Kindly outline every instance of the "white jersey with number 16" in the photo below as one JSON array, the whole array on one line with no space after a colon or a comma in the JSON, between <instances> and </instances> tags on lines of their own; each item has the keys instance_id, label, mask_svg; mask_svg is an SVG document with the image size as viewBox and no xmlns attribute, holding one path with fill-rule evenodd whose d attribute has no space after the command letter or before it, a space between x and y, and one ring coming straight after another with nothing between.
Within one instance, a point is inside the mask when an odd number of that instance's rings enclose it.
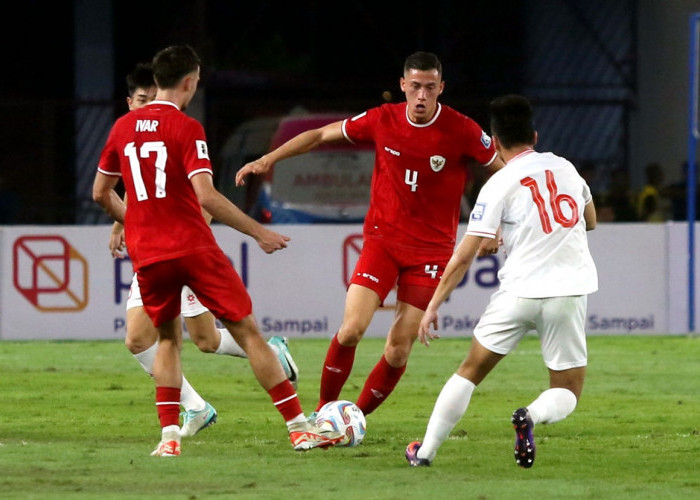
<instances>
[{"instance_id":1,"label":"white jersey with number 16","mask_svg":"<svg viewBox=\"0 0 700 500\"><path fill-rule=\"evenodd\" d=\"M588 248L583 210L586 204L592 200L589 187L570 162L551 153L543 153L527 150L509 161L505 167L493 175L482 188L469 220L467 234L494 237L500 224L507 259L499 274L501 288L519 297L539 298L590 294L598 289L597 272Z\"/></svg>"}]
</instances>

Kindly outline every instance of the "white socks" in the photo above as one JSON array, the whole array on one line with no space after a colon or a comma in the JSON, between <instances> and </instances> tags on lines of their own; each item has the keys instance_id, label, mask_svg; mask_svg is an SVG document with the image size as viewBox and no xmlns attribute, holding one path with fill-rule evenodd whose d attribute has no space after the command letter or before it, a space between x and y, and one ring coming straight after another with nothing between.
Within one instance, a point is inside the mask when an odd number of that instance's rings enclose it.
<instances>
[{"instance_id":1,"label":"white socks","mask_svg":"<svg viewBox=\"0 0 700 500\"><path fill-rule=\"evenodd\" d=\"M467 410L475 385L470 381L454 373L443 387L438 397L431 415L421 447L417 453L417 458L433 460L438 449ZM577 404L577 398L570 390L562 388L552 388L545 391L532 403L527 408L534 424L545 423L554 423L564 419L573 412Z\"/></svg>"},{"instance_id":2,"label":"white socks","mask_svg":"<svg viewBox=\"0 0 700 500\"><path fill-rule=\"evenodd\" d=\"M185 378L183 373L180 404L187 410L200 411L205 408L206 403ZM247 358L247 354L243 350L235 341L227 329L218 329L220 333L220 344L215 353L229 355L243 358ZM142 352L134 355L146 372L152 377L153 375L153 367L158 345L158 341L155 344Z\"/></svg>"},{"instance_id":3,"label":"white socks","mask_svg":"<svg viewBox=\"0 0 700 500\"><path fill-rule=\"evenodd\" d=\"M229 330L223 328L218 329L221 338L219 346L215 352L216 354L225 355L229 355L242 358L246 358L248 357L244 350L239 346L228 331Z\"/></svg>"},{"instance_id":4,"label":"white socks","mask_svg":"<svg viewBox=\"0 0 700 500\"><path fill-rule=\"evenodd\" d=\"M180 404L187 410L192 410L199 411L203 410L206 404L199 394L195 391L183 375L182 380ZM158 341L155 344L140 353L133 355L145 370L152 378L154 361L158 346Z\"/></svg>"},{"instance_id":5,"label":"white socks","mask_svg":"<svg viewBox=\"0 0 700 500\"><path fill-rule=\"evenodd\" d=\"M457 423L465 413L475 386L470 380L455 374L445 384L438 397L428 424L422 444L417 454L418 458L433 460L439 447L448 436Z\"/></svg>"},{"instance_id":6,"label":"white socks","mask_svg":"<svg viewBox=\"0 0 700 500\"><path fill-rule=\"evenodd\" d=\"M292 419L288 421L286 421L286 426L287 424L288 431L291 431L295 424L299 424L307 422L307 419L303 413L301 413Z\"/></svg>"},{"instance_id":7,"label":"white socks","mask_svg":"<svg viewBox=\"0 0 700 500\"><path fill-rule=\"evenodd\" d=\"M180 403L185 410L201 411L205 409L206 403L185 378L183 373L182 380Z\"/></svg>"},{"instance_id":8,"label":"white socks","mask_svg":"<svg viewBox=\"0 0 700 500\"><path fill-rule=\"evenodd\" d=\"M570 390L563 388L552 388L545 391L533 402L527 408L534 424L543 423L553 423L564 419L573 412L577 404L577 398Z\"/></svg>"},{"instance_id":9,"label":"white socks","mask_svg":"<svg viewBox=\"0 0 700 500\"><path fill-rule=\"evenodd\" d=\"M179 443L181 439L180 430L179 426L175 425L170 425L162 428L161 437L161 442L176 441Z\"/></svg>"},{"instance_id":10,"label":"white socks","mask_svg":"<svg viewBox=\"0 0 700 500\"><path fill-rule=\"evenodd\" d=\"M158 342L155 343L155 344L140 353L133 355L141 365L146 372L152 377L153 375L153 368L156 352L157 352Z\"/></svg>"}]
</instances>

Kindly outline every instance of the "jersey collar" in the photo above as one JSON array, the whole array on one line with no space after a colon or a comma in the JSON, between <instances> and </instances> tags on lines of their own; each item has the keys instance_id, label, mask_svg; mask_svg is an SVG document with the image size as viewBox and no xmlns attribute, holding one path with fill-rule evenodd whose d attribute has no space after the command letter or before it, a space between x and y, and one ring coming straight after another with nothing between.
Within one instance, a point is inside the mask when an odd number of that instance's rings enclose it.
<instances>
[{"instance_id":1,"label":"jersey collar","mask_svg":"<svg viewBox=\"0 0 700 500\"><path fill-rule=\"evenodd\" d=\"M530 148L525 150L513 157L507 162L510 163L529 154L534 152L534 149Z\"/></svg>"},{"instance_id":2,"label":"jersey collar","mask_svg":"<svg viewBox=\"0 0 700 500\"><path fill-rule=\"evenodd\" d=\"M436 120L440 114L441 110L441 105L438 101L437 105L437 109L433 117L429 122L422 124L414 123L410 118L408 114L408 104L406 104L405 113L407 122L412 126L420 128L427 127L433 124Z\"/></svg>"},{"instance_id":3,"label":"jersey collar","mask_svg":"<svg viewBox=\"0 0 700 500\"><path fill-rule=\"evenodd\" d=\"M164 105L169 105L174 107L179 110L180 108L174 103L170 101L164 100L154 100L147 104L147 106L159 104Z\"/></svg>"}]
</instances>

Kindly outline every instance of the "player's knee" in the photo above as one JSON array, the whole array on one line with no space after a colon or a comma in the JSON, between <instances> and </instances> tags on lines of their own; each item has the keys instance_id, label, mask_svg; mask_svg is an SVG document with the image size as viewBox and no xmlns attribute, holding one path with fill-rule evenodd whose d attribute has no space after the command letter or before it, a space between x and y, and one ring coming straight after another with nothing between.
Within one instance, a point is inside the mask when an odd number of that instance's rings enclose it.
<instances>
[{"instance_id":1,"label":"player's knee","mask_svg":"<svg viewBox=\"0 0 700 500\"><path fill-rule=\"evenodd\" d=\"M403 366L407 363L411 350L411 345L395 344L390 344L385 347L384 355L387 361L391 366L398 367Z\"/></svg>"},{"instance_id":2,"label":"player's knee","mask_svg":"<svg viewBox=\"0 0 700 500\"><path fill-rule=\"evenodd\" d=\"M212 353L216 351L220 343L220 339L218 336L215 338L211 335L202 335L201 332L194 334L190 331L190 337L193 342L199 350L205 353Z\"/></svg>"},{"instance_id":3,"label":"player's knee","mask_svg":"<svg viewBox=\"0 0 700 500\"><path fill-rule=\"evenodd\" d=\"M363 337L365 330L364 328L356 324L350 323L346 324L344 323L341 327L338 332L338 341L343 345L350 346L357 345Z\"/></svg>"},{"instance_id":4,"label":"player's knee","mask_svg":"<svg viewBox=\"0 0 700 500\"><path fill-rule=\"evenodd\" d=\"M136 354L140 353L144 349L139 349L139 348L138 344L134 342L131 338L127 336L124 343L126 347L132 354Z\"/></svg>"},{"instance_id":5,"label":"player's knee","mask_svg":"<svg viewBox=\"0 0 700 500\"><path fill-rule=\"evenodd\" d=\"M221 342L221 338L219 332L214 328L209 329L191 328L188 331L191 341L200 351L210 353L215 352Z\"/></svg>"},{"instance_id":6,"label":"player's knee","mask_svg":"<svg viewBox=\"0 0 700 500\"><path fill-rule=\"evenodd\" d=\"M211 353L216 352L221 342L221 335L217 328L215 320L211 313L206 313L191 317L186 316L184 320L190 340L197 346L200 351L207 353Z\"/></svg>"},{"instance_id":7,"label":"player's knee","mask_svg":"<svg viewBox=\"0 0 700 500\"><path fill-rule=\"evenodd\" d=\"M150 342L145 338L127 334L125 341L125 345L130 352L135 355L140 353L152 346L155 342Z\"/></svg>"}]
</instances>

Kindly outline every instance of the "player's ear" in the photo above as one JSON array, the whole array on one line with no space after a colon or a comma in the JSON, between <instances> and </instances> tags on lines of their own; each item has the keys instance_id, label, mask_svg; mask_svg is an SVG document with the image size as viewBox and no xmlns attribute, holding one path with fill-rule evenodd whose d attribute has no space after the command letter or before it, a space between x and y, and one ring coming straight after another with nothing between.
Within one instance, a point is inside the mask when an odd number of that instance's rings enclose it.
<instances>
[{"instance_id":1,"label":"player's ear","mask_svg":"<svg viewBox=\"0 0 700 500\"><path fill-rule=\"evenodd\" d=\"M441 80L439 88L439 92L438 95L441 95L443 93L445 86L445 82Z\"/></svg>"},{"instance_id":2,"label":"player's ear","mask_svg":"<svg viewBox=\"0 0 700 500\"><path fill-rule=\"evenodd\" d=\"M192 82L193 84L193 78L189 75L185 77L183 81L183 86L185 91L188 92L191 90Z\"/></svg>"},{"instance_id":3,"label":"player's ear","mask_svg":"<svg viewBox=\"0 0 700 500\"><path fill-rule=\"evenodd\" d=\"M400 88L403 92L407 91L405 89L405 80L402 76L400 79Z\"/></svg>"},{"instance_id":4,"label":"player's ear","mask_svg":"<svg viewBox=\"0 0 700 500\"><path fill-rule=\"evenodd\" d=\"M501 149L501 144L499 139L498 136L494 135L492 135L492 140L496 151L500 151Z\"/></svg>"},{"instance_id":5,"label":"player's ear","mask_svg":"<svg viewBox=\"0 0 700 500\"><path fill-rule=\"evenodd\" d=\"M534 131L534 141L532 145L533 145L533 146L537 144L538 140L538 135L537 131Z\"/></svg>"},{"instance_id":6,"label":"player's ear","mask_svg":"<svg viewBox=\"0 0 700 500\"><path fill-rule=\"evenodd\" d=\"M189 92L196 88L199 76L199 72L193 72L184 77L183 83L183 87L186 92Z\"/></svg>"}]
</instances>

